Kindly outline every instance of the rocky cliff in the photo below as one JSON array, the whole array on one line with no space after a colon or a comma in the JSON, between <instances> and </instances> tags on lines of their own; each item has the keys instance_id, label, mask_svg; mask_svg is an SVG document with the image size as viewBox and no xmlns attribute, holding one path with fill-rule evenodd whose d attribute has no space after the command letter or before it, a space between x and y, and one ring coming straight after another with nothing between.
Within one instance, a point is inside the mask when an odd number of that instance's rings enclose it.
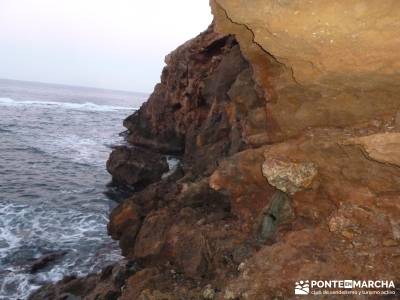
<instances>
[{"instance_id":1,"label":"rocky cliff","mask_svg":"<svg viewBox=\"0 0 400 300\"><path fill-rule=\"evenodd\" d=\"M398 16L400 5L397 1L343 1L257 0L250 2L242 0L212 0L211 4L215 18L214 25L167 56L160 83L139 111L125 120L128 145L114 150L107 164L116 185L134 190L111 214L108 233L119 242L127 261L85 279L69 279L57 285L39 290L32 299L55 298L67 293L91 299L293 299L295 281L308 279L331 280L339 279L400 281L400 114L398 48L400 41ZM180 159L180 165L167 174L166 155ZM338 296L321 296L317 299L342 299ZM359 296L360 299L380 299L380 296Z\"/></svg>"}]
</instances>

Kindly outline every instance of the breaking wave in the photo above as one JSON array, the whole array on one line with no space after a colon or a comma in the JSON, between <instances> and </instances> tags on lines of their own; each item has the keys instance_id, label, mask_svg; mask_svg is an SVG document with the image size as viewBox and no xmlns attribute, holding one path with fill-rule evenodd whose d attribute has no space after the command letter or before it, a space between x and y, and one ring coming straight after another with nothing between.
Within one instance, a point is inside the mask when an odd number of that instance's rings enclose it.
<instances>
[{"instance_id":1,"label":"breaking wave","mask_svg":"<svg viewBox=\"0 0 400 300\"><path fill-rule=\"evenodd\" d=\"M26 299L32 291L47 283L56 281L67 275L83 275L100 270L107 265L120 259L120 250L116 242L109 237L106 229L109 211L116 204L105 196L110 176L104 167L110 151L108 144L117 144L124 141L117 134L123 130L121 121L132 112L133 108L112 105L115 103L128 103L133 95L128 94L126 101L117 93L96 94L95 98L85 90L61 91L56 94L46 86L40 86L40 98L37 86L34 91L30 86L19 85L15 90L13 85L0 88L0 92L7 90L0 97L0 268L0 300ZM42 257L54 253L63 253L58 258L39 270L34 274L30 273L33 263ZM91 103L92 99L102 104ZM51 101L37 101L41 99L48 99Z\"/></svg>"},{"instance_id":2,"label":"breaking wave","mask_svg":"<svg viewBox=\"0 0 400 300\"><path fill-rule=\"evenodd\" d=\"M136 110L136 108L128 107L117 106L107 105L101 105L89 102L81 103L63 102L41 101L17 101L13 99L9 98L0 98L0 106L31 106L58 107L63 107L67 109L77 110L90 111L101 111L108 112L106 111L125 110Z\"/></svg>"}]
</instances>

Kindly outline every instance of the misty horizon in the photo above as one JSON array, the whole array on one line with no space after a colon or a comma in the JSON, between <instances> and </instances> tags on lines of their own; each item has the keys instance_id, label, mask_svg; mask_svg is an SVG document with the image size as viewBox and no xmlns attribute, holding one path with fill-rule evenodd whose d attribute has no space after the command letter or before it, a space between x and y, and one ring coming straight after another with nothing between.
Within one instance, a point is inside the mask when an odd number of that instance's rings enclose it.
<instances>
[{"instance_id":1,"label":"misty horizon","mask_svg":"<svg viewBox=\"0 0 400 300\"><path fill-rule=\"evenodd\" d=\"M72 88L72 89L77 88L82 89L95 90L102 91L100 90L107 91L114 91L118 92L129 93L140 94L144 96L150 96L152 92L147 92L131 90L117 89L109 88L97 87L93 86L77 85L68 84L52 82L37 81L29 80L22 80L10 78L1 78L0 76L0 82L2 81L6 81L19 83L23 83L35 85L45 85L57 87Z\"/></svg>"},{"instance_id":2,"label":"misty horizon","mask_svg":"<svg viewBox=\"0 0 400 300\"><path fill-rule=\"evenodd\" d=\"M0 39L2 43L0 50L0 78L14 80L64 85L146 93L150 93L159 81L165 56L186 41L197 35L207 28L212 19L208 1L183 1L175 0L169 1L153 0L144 2L121 0L116 2L87 0L82 2L77 0L55 2L51 0L5 0L0 2Z\"/></svg>"}]
</instances>

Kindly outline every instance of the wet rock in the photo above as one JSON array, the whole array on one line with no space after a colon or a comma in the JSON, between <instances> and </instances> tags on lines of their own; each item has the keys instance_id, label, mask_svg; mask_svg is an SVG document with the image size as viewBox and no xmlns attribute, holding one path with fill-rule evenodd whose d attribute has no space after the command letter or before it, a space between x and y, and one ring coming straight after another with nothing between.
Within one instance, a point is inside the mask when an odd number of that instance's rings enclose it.
<instances>
[{"instance_id":1,"label":"wet rock","mask_svg":"<svg viewBox=\"0 0 400 300\"><path fill-rule=\"evenodd\" d=\"M118 299L121 295L121 288L129 277L133 275L138 269L132 267L137 265L136 263L132 262L121 261L115 265L104 268L102 272L98 274L91 274L83 278L73 277L69 276L54 284L48 284L33 292L29 299L38 300L55 300L68 299L75 300L79 299L96 300L100 299L107 300L113 300Z\"/></svg>"},{"instance_id":2,"label":"wet rock","mask_svg":"<svg viewBox=\"0 0 400 300\"><path fill-rule=\"evenodd\" d=\"M120 146L114 149L110 156L109 160L107 162L107 170L112 175L114 184L125 186L130 186L143 187L149 184L160 180L163 174L169 170L165 157L159 154L141 148Z\"/></svg>"},{"instance_id":3,"label":"wet rock","mask_svg":"<svg viewBox=\"0 0 400 300\"><path fill-rule=\"evenodd\" d=\"M30 273L33 274L38 272L43 269L47 267L67 254L67 251L59 251L47 254L46 254L42 256L33 262L30 268Z\"/></svg>"},{"instance_id":4,"label":"wet rock","mask_svg":"<svg viewBox=\"0 0 400 300\"><path fill-rule=\"evenodd\" d=\"M82 300L82 298L69 293L65 293L61 295L60 296L60 300Z\"/></svg>"},{"instance_id":5,"label":"wet rock","mask_svg":"<svg viewBox=\"0 0 400 300\"><path fill-rule=\"evenodd\" d=\"M32 293L29 297L29 299L34 300L47 300L54 299L58 300L65 299L82 299L84 295L87 295L95 289L98 283L98 276L91 274L84 278L68 278L59 282L55 284L49 284L45 285ZM101 289L101 284L97 286Z\"/></svg>"},{"instance_id":6,"label":"wet rock","mask_svg":"<svg viewBox=\"0 0 400 300\"><path fill-rule=\"evenodd\" d=\"M104 280L108 278L112 275L112 272L114 267L113 265L109 265L102 269L100 276L100 279L103 280Z\"/></svg>"}]
</instances>

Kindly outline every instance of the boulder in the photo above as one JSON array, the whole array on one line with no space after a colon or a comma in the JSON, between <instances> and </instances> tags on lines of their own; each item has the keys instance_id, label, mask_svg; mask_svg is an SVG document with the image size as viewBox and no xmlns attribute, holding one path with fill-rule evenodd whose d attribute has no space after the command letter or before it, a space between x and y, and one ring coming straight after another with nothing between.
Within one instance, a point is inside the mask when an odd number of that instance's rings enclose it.
<instances>
[{"instance_id":1,"label":"boulder","mask_svg":"<svg viewBox=\"0 0 400 300\"><path fill-rule=\"evenodd\" d=\"M30 268L30 274L34 274L45 268L51 264L58 260L67 254L67 251L54 251L56 252L49 253L42 256L35 260L32 264Z\"/></svg>"},{"instance_id":2,"label":"boulder","mask_svg":"<svg viewBox=\"0 0 400 300\"><path fill-rule=\"evenodd\" d=\"M309 188L317 174L317 170L316 166L312 163L308 162L291 162L284 159L270 158L268 154L262 166L263 175L267 178L269 183L273 186L286 193L292 195L298 191L304 189Z\"/></svg>"},{"instance_id":3,"label":"boulder","mask_svg":"<svg viewBox=\"0 0 400 300\"><path fill-rule=\"evenodd\" d=\"M143 187L151 183L159 181L161 178L163 173L166 173L169 169L167 162L165 157L157 153L149 151L142 148L121 146L115 148L112 152L107 162L107 170L112 175L113 181L116 185L127 186Z\"/></svg>"},{"instance_id":4,"label":"boulder","mask_svg":"<svg viewBox=\"0 0 400 300\"><path fill-rule=\"evenodd\" d=\"M158 255L162 249L164 245L166 237L167 231L172 220L168 210L163 209L148 214L145 219L137 237L134 250L134 256L138 258L142 258L154 256Z\"/></svg>"}]
</instances>

